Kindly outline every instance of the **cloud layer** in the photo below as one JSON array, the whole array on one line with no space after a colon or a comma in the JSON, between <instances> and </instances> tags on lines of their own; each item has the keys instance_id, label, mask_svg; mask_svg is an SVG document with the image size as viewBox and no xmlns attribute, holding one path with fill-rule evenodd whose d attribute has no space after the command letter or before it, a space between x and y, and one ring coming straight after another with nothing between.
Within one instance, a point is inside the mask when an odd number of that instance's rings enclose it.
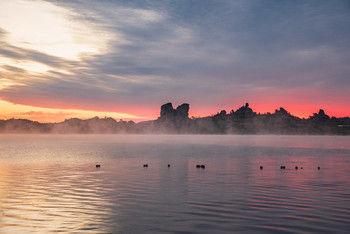
<instances>
[{"instance_id":1,"label":"cloud layer","mask_svg":"<svg viewBox=\"0 0 350 234\"><path fill-rule=\"evenodd\" d=\"M282 105L294 109L308 109L310 114L320 108L328 109L334 115L350 115L350 111L341 109L348 106L350 81L350 51L349 47L350 35L350 4L346 1L217 1L211 0L167 1L33 1L17 0L10 4L1 3L0 38L0 99L15 103L44 107L78 109L121 112L146 116L158 116L159 105L167 101L192 103L192 114L198 115L212 113L222 109L235 108L247 101L264 112ZM18 20L15 26L6 23L10 16ZM30 6L11 12L22 4Z\"/></svg>"}]
</instances>

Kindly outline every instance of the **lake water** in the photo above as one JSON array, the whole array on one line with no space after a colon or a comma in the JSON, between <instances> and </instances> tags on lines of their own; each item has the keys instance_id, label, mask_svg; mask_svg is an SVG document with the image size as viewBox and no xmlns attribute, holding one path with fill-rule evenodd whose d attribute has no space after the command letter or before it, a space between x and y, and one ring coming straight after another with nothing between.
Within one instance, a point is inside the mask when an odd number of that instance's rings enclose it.
<instances>
[{"instance_id":1,"label":"lake water","mask_svg":"<svg viewBox=\"0 0 350 234\"><path fill-rule=\"evenodd\" d=\"M350 233L350 136L272 136L140 135L0 135L0 233L48 233L52 232L75 233ZM205 169L196 169L197 164L207 165ZM96 168L95 164L100 164L102 168ZM282 165L286 166L285 170L279 169ZM147 163L148 169L142 166Z\"/></svg>"}]
</instances>

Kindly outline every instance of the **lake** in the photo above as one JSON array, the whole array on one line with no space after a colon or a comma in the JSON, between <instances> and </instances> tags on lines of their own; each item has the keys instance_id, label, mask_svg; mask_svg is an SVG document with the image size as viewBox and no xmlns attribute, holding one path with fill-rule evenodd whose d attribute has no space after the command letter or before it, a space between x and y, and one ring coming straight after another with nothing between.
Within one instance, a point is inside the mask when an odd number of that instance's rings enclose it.
<instances>
[{"instance_id":1,"label":"lake","mask_svg":"<svg viewBox=\"0 0 350 234\"><path fill-rule=\"evenodd\" d=\"M350 233L350 136L292 136L208 135L0 135L0 233L48 233L52 232L71 233ZM197 168L196 165L205 165L205 169ZM101 168L96 168L95 164L100 164ZM284 165L286 169L279 168Z\"/></svg>"}]
</instances>

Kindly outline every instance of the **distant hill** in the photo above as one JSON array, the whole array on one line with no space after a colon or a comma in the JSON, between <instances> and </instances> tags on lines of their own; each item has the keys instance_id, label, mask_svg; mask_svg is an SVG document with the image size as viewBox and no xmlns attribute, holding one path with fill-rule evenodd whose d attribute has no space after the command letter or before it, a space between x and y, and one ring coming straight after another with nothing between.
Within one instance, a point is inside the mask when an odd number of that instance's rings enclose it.
<instances>
[{"instance_id":1,"label":"distant hill","mask_svg":"<svg viewBox=\"0 0 350 234\"><path fill-rule=\"evenodd\" d=\"M84 120L75 118L69 119L59 123L43 123L22 119L18 119L0 120L0 133L33 133L76 134L117 134L122 133L145 134L160 134L164 133L179 134L285 134L350 135L350 117L338 118L330 117L321 109L307 119L297 117L292 115L283 108L276 109L274 113L258 114L251 109L247 103L236 110L232 110L228 113L223 110L214 115L205 117L195 118L189 118L189 114L190 105L185 103L174 109L171 103L167 103L161 106L160 116L158 119L136 123L132 121L117 121L112 118L100 118L96 117Z\"/></svg>"}]
</instances>

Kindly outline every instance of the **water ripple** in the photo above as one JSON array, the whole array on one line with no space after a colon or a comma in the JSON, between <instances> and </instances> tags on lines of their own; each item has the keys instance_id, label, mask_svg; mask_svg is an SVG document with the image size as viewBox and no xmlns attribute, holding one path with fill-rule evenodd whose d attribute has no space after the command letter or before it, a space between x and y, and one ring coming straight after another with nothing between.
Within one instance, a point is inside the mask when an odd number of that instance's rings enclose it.
<instances>
[{"instance_id":1,"label":"water ripple","mask_svg":"<svg viewBox=\"0 0 350 234\"><path fill-rule=\"evenodd\" d=\"M41 139L41 144L28 138L24 146L9 140L0 144L2 151L0 157L0 233L50 233L54 232L73 233L282 233L350 233L350 172L350 157L349 150L299 148L293 147L279 148L268 146L251 147L230 146L227 138L225 144L197 144L177 143L173 145L159 145L147 142L122 144L110 139L106 141L85 136L81 139L75 136L72 141L54 138L55 141ZM207 164L206 170L196 169L195 164ZM287 169L293 168L297 164L303 165L303 170ZM288 165L286 170L281 171L279 165ZM149 168L142 168L143 163L149 163ZM102 164L101 168L94 168L97 163ZM265 166L263 170L258 169L261 164ZM315 169L321 164L321 170ZM12 155L9 158L2 155ZM166 167L171 162L171 168Z\"/></svg>"}]
</instances>

